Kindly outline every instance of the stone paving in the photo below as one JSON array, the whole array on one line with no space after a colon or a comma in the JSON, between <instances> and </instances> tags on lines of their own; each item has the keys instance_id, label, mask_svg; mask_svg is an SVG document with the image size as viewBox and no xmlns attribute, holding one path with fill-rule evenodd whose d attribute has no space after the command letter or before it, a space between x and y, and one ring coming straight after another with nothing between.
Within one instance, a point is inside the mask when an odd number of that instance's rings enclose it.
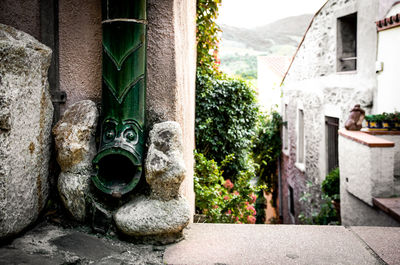
<instances>
[{"instance_id":1,"label":"stone paving","mask_svg":"<svg viewBox=\"0 0 400 265\"><path fill-rule=\"evenodd\" d=\"M238 264L346 264L352 265L369 264L400 264L400 228L370 227L317 226L297 225L242 225L220 224L192 224L186 231L186 239L176 244L168 246L164 255L164 262L168 264L227 264L231 265Z\"/></svg>"},{"instance_id":2,"label":"stone paving","mask_svg":"<svg viewBox=\"0 0 400 265\"><path fill-rule=\"evenodd\" d=\"M66 229L45 223L41 223L36 227L22 236L5 245L0 248L0 264L5 265L22 264L43 265L74 264L78 265L95 264L97 265L144 264L154 265L163 264L162 257L165 247L161 246L141 245L137 245L87 233L81 229Z\"/></svg>"},{"instance_id":3,"label":"stone paving","mask_svg":"<svg viewBox=\"0 0 400 265\"><path fill-rule=\"evenodd\" d=\"M31 264L35 265L80 264L98 264L102 265L125 264L224 264L228 265L241 264L347 264L355 265L362 264L400 264L400 228L374 227L314 226L292 225L243 225L221 224L191 224L185 231L186 239L177 243L165 246L158 246L135 244L119 241L115 237L109 238L89 233L88 229L80 227L76 228L64 228L43 222L9 243L2 242L0 249L0 264Z\"/></svg>"}]
</instances>

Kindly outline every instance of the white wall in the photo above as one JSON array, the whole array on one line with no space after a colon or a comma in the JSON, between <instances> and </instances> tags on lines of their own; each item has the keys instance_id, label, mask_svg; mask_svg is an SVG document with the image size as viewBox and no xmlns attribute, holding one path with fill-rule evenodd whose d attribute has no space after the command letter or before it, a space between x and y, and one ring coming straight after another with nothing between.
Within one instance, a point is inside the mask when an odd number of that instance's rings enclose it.
<instances>
[{"instance_id":1,"label":"white wall","mask_svg":"<svg viewBox=\"0 0 400 265\"><path fill-rule=\"evenodd\" d=\"M400 52L399 48L400 38L400 27L396 27L388 30L380 31L378 39L378 56L377 61L378 63L383 62L383 71L378 73L377 76L378 84L377 93L374 104L376 108L374 113L400 111L400 76L399 72L400 66Z\"/></svg>"},{"instance_id":2,"label":"white wall","mask_svg":"<svg viewBox=\"0 0 400 265\"><path fill-rule=\"evenodd\" d=\"M268 65L261 57L257 57L257 79L258 101L261 106L262 110L269 111L271 108L279 112L281 111L280 104L281 106L281 97L282 91L280 85L283 77L276 74L270 70Z\"/></svg>"}]
</instances>

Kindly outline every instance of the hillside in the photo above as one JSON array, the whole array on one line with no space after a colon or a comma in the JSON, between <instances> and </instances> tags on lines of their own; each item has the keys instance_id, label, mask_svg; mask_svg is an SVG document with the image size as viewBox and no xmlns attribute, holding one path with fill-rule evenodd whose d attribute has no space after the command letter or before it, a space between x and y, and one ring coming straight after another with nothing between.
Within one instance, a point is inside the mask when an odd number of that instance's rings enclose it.
<instances>
[{"instance_id":1,"label":"hillside","mask_svg":"<svg viewBox=\"0 0 400 265\"><path fill-rule=\"evenodd\" d=\"M226 25L221 25L222 33L222 41L223 43L227 41L227 47L231 42L238 43L234 46L240 46L257 51L263 52L267 52L275 46L280 46L287 45L296 47L308 26L312 18L312 15L307 14L298 16L285 18L263 26L249 29L243 28L238 28Z\"/></svg>"},{"instance_id":2,"label":"hillside","mask_svg":"<svg viewBox=\"0 0 400 265\"><path fill-rule=\"evenodd\" d=\"M269 24L251 29L234 27L226 25L221 25L222 32L220 49L221 67L222 70L232 75L238 75L246 79L257 79L257 56L262 55L282 55L292 57L313 16L308 14L297 16L284 18Z\"/></svg>"}]
</instances>

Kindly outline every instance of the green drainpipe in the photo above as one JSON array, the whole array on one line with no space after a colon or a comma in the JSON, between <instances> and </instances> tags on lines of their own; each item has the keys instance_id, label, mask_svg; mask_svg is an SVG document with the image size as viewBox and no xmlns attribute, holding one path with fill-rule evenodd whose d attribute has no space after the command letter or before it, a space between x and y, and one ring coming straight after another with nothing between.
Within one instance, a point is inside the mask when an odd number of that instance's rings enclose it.
<instances>
[{"instance_id":1,"label":"green drainpipe","mask_svg":"<svg viewBox=\"0 0 400 265\"><path fill-rule=\"evenodd\" d=\"M100 144L98 152L93 160L94 172L92 179L95 186L100 190L115 197L119 197L135 188L141 178L144 148L146 77L146 0L102 0L103 63L102 76L102 96L101 135Z\"/></svg>"}]
</instances>

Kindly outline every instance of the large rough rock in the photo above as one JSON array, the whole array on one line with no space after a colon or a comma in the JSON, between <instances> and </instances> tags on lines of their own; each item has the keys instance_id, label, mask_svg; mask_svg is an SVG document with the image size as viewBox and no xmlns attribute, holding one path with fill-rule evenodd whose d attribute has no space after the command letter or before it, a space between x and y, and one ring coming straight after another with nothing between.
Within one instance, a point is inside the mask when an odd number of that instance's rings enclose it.
<instances>
[{"instance_id":1,"label":"large rough rock","mask_svg":"<svg viewBox=\"0 0 400 265\"><path fill-rule=\"evenodd\" d=\"M186 199L182 197L168 201L164 201L141 196L120 208L113 217L118 228L124 233L131 236L165 236L178 234L188 225L190 218L190 212L189 205Z\"/></svg>"},{"instance_id":2,"label":"large rough rock","mask_svg":"<svg viewBox=\"0 0 400 265\"><path fill-rule=\"evenodd\" d=\"M53 129L53 133L55 136L55 141L57 153L57 160L63 172L67 172L81 174L86 174L90 173L92 165L92 160L96 152L95 137L94 139L97 124L97 120L99 115L95 103L89 100L83 100L72 105L67 109L61 119L57 123Z\"/></svg>"},{"instance_id":3,"label":"large rough rock","mask_svg":"<svg viewBox=\"0 0 400 265\"><path fill-rule=\"evenodd\" d=\"M91 166L92 160L96 152L95 139L95 133L99 114L97 109L95 103L89 100L84 100L71 105L65 112L63 116L53 129L57 153L57 160L61 168L62 172L59 177L58 182L58 189L62 200L66 208L77 221L83 222L86 217L86 204L85 195L89 193Z\"/></svg>"},{"instance_id":4,"label":"large rough rock","mask_svg":"<svg viewBox=\"0 0 400 265\"><path fill-rule=\"evenodd\" d=\"M177 198L180 186L185 177L186 171L183 158L182 135L181 129L178 123L170 121L155 124L150 133L150 145L145 165L146 180L151 187L152 195L155 198L166 200Z\"/></svg>"},{"instance_id":5,"label":"large rough rock","mask_svg":"<svg viewBox=\"0 0 400 265\"><path fill-rule=\"evenodd\" d=\"M58 188L62 202L74 219L81 222L85 221L87 212L86 205L86 196L89 192L90 182L90 175L82 175L73 173L65 172L61 172L58 181Z\"/></svg>"},{"instance_id":6,"label":"large rough rock","mask_svg":"<svg viewBox=\"0 0 400 265\"><path fill-rule=\"evenodd\" d=\"M0 237L11 236L21 231L35 220L45 204L48 194L48 165L50 154L50 145L51 139L50 135L53 109L48 88L47 74L51 58L51 50L29 35L8 26L0 24L0 210Z\"/></svg>"}]
</instances>

